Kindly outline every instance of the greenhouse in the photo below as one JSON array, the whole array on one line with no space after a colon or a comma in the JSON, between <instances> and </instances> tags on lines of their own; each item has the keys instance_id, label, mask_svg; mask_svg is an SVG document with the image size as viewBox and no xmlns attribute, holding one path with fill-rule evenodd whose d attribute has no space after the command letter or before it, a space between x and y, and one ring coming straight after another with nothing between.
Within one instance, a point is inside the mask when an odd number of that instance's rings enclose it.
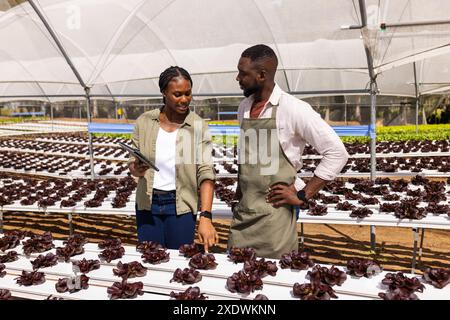
<instances>
[{"instance_id":1,"label":"greenhouse","mask_svg":"<svg viewBox=\"0 0 450 320\"><path fill-rule=\"evenodd\" d=\"M27 0L0 0L0 300L109 300L113 299L166 300L450 300L450 41L450 2L445 0L226 0ZM234 223L238 220L246 191L240 192L247 166L240 163L245 119L239 118L246 102L240 62L246 49L261 43L271 48L278 59L273 81L285 95L308 104L344 148L349 157L332 181L320 177L331 153L323 130L324 145L306 136L298 138L305 148L296 146L297 130L285 136L301 152L296 168L279 135L281 156L294 171L291 178L304 181L306 191L320 178L324 182L308 201L308 207L297 209L293 227L296 249L273 257L249 245L231 245ZM192 226L194 242L170 247L153 240L142 240L140 222L142 209L144 185L153 185L155 195L176 197L175 217L183 215L182 205L196 204ZM203 119L207 129L205 145L211 146L211 176L202 164L173 164L173 186L158 190L169 171L181 134L192 114ZM172 66L183 67L190 75L188 116L176 130L164 132L176 148L168 148L160 138L171 101L181 101L179 88L175 99L166 94L175 82L171 80L162 89L163 71ZM152 147L164 152L164 157L143 150L144 119L158 113L159 134ZM121 145L138 148L151 166L138 176L129 151ZM213 246L206 246L204 221L212 217L211 227L218 237ZM252 181L272 181L279 173L269 177L251 177ZM207 187L209 180L213 200L208 210ZM174 78L188 79L179 68ZM273 105L273 96L264 103Z\"/></svg>"}]
</instances>

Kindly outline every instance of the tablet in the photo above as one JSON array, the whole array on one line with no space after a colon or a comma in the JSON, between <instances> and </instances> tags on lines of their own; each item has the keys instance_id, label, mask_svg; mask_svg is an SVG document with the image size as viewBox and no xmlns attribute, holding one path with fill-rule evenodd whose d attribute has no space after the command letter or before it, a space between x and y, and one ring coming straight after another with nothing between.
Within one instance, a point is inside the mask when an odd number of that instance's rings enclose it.
<instances>
[{"instance_id":1,"label":"tablet","mask_svg":"<svg viewBox=\"0 0 450 320\"><path fill-rule=\"evenodd\" d=\"M146 164L152 168L157 171L159 171L159 169L148 159L137 149L129 146L123 143L119 142L118 141L119 146L123 149L127 151L133 156L137 158L141 161Z\"/></svg>"}]
</instances>

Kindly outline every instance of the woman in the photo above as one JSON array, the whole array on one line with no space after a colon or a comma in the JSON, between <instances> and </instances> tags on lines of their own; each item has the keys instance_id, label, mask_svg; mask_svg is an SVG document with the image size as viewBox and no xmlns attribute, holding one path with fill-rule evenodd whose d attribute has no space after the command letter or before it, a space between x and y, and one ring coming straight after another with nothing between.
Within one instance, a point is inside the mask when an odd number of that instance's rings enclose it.
<instances>
[{"instance_id":1,"label":"woman","mask_svg":"<svg viewBox=\"0 0 450 320\"><path fill-rule=\"evenodd\" d=\"M215 175L212 162L212 146L207 124L196 114L188 109L192 98L192 80L188 72L180 67L170 67L160 74L159 85L163 98L164 106L160 109L152 110L141 115L136 121L132 139L135 146L149 159L155 164L159 171L155 171L136 159L131 159L129 165L130 172L134 177L139 177L136 194L136 218L138 238L139 242L146 241L156 241L170 249L178 249L180 245L193 243L198 207L198 190L200 191L201 211L199 220L198 233L200 242L204 244L205 251L218 242L218 235L212 223L211 212L214 189Z\"/></svg>"}]
</instances>

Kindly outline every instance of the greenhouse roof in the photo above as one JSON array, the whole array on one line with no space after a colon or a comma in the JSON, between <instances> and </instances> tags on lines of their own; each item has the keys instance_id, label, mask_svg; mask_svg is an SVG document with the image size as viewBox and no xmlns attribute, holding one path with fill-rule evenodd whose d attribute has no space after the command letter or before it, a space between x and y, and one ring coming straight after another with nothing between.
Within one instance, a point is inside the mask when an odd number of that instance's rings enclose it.
<instances>
[{"instance_id":1,"label":"greenhouse roof","mask_svg":"<svg viewBox=\"0 0 450 320\"><path fill-rule=\"evenodd\" d=\"M377 81L379 93L389 95L416 96L416 83L420 94L449 92L450 85L450 1L446 0L352 0L226 0L95 0L33 0L37 8L57 37L83 82L94 97L107 97L119 100L142 96L159 95L158 80L160 73L170 65L180 65L190 71L194 81L194 95L237 96L243 95L236 81L237 63L242 51L251 45L262 43L270 45L276 52L279 58L277 81L284 90L301 95L368 93L370 79L368 55L373 62L373 74ZM3 100L21 97L26 99L71 100L84 97L85 91L44 24L28 1L0 14L0 96ZM368 19L362 17L361 2ZM414 67L417 75L415 82Z\"/></svg>"}]
</instances>

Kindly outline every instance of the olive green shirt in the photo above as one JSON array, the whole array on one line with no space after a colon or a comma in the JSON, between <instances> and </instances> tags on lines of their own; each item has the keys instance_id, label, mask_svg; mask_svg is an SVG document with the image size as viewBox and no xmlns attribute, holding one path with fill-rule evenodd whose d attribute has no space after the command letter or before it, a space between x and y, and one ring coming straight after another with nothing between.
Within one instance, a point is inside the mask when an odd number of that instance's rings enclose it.
<instances>
[{"instance_id":1,"label":"olive green shirt","mask_svg":"<svg viewBox=\"0 0 450 320\"><path fill-rule=\"evenodd\" d=\"M196 214L198 210L198 189L204 180L215 180L215 173L213 168L211 136L206 122L194 112L190 111L189 112L177 133L176 144L175 176L176 180L176 209L177 215L184 214L190 212ZM145 156L155 164L156 141L160 125L160 110L156 109L142 114L136 121L132 138L133 143L141 152ZM150 168L145 173L144 177L139 177L137 185L136 198L137 206L138 210L151 210L154 173L154 169ZM130 161L134 161L134 157Z\"/></svg>"}]
</instances>

